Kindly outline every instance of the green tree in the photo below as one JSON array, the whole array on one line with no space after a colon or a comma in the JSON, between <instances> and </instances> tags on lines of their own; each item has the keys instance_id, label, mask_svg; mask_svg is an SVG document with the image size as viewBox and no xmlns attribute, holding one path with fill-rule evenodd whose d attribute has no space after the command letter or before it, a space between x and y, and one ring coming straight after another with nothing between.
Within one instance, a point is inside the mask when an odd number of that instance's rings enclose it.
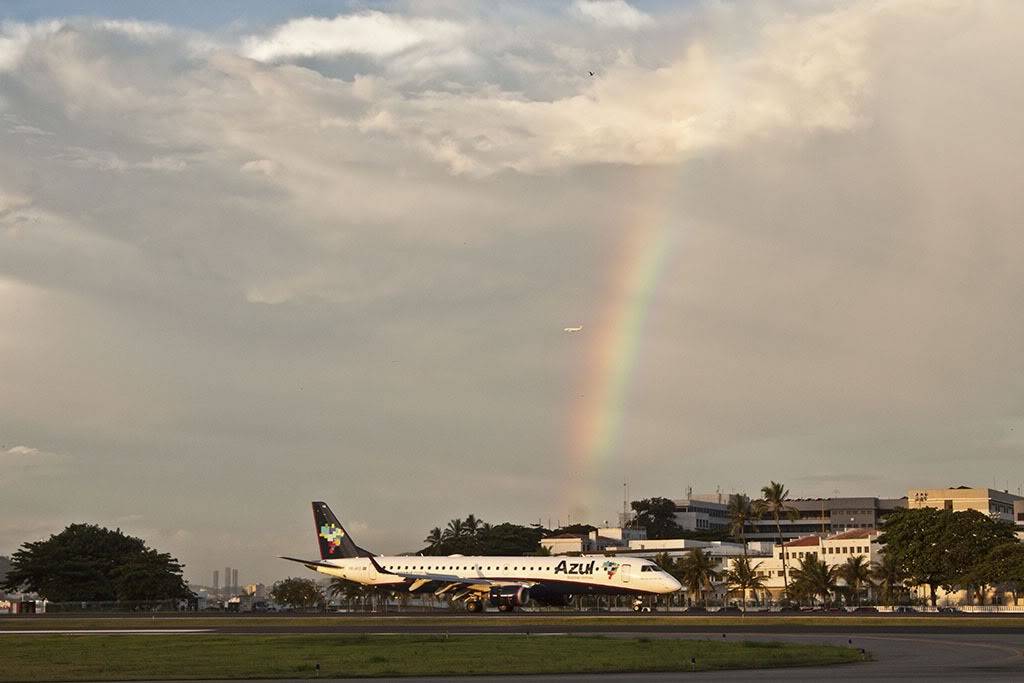
<instances>
[{"instance_id":1,"label":"green tree","mask_svg":"<svg viewBox=\"0 0 1024 683\"><path fill-rule=\"evenodd\" d=\"M423 542L427 544L426 552L433 552L441 545L444 540L444 535L442 530L438 527L433 527Z\"/></svg>"},{"instance_id":2,"label":"green tree","mask_svg":"<svg viewBox=\"0 0 1024 683\"><path fill-rule=\"evenodd\" d=\"M962 586L981 588L988 586L993 586L1005 592L1011 592L1015 604L1019 593L1024 584L1024 544L1017 542L1009 542L998 545L990 550L984 558L973 566L958 582Z\"/></svg>"},{"instance_id":3,"label":"green tree","mask_svg":"<svg viewBox=\"0 0 1024 683\"><path fill-rule=\"evenodd\" d=\"M891 556L913 584L929 586L929 598L933 607L937 604L937 588L941 586L948 589L958 585L995 546L1017 541L1012 525L994 520L977 510L955 511L931 508L899 509L886 518L878 541L885 545L885 553Z\"/></svg>"},{"instance_id":4,"label":"green tree","mask_svg":"<svg viewBox=\"0 0 1024 683\"><path fill-rule=\"evenodd\" d=\"M671 499L656 497L638 501L634 501L630 504L634 512L633 524L646 529L648 538L653 539L679 538L684 531L675 520L675 504Z\"/></svg>"},{"instance_id":5,"label":"green tree","mask_svg":"<svg viewBox=\"0 0 1024 683\"><path fill-rule=\"evenodd\" d=\"M883 553L879 562L872 564L870 572L870 579L878 591L882 604L893 605L901 602L906 592L906 574L894 556L887 553Z\"/></svg>"},{"instance_id":6,"label":"green tree","mask_svg":"<svg viewBox=\"0 0 1024 683\"><path fill-rule=\"evenodd\" d=\"M476 518L474 514L469 514L463 521L463 527L464 533L471 536L475 536L481 529L482 521Z\"/></svg>"},{"instance_id":7,"label":"green tree","mask_svg":"<svg viewBox=\"0 0 1024 683\"><path fill-rule=\"evenodd\" d=\"M697 600L702 601L705 607L707 606L707 593L713 589L713 581L718 579L718 573L714 570L710 554L696 548L689 551L679 562L679 579L690 594L697 596Z\"/></svg>"},{"instance_id":8,"label":"green tree","mask_svg":"<svg viewBox=\"0 0 1024 683\"><path fill-rule=\"evenodd\" d=\"M183 565L168 554L148 548L142 539L129 536L118 530L111 530L91 524L73 524L46 540L24 543L11 559L11 566L2 587L12 591L33 591L52 602L151 600L182 599L194 597L182 578Z\"/></svg>"},{"instance_id":9,"label":"green tree","mask_svg":"<svg viewBox=\"0 0 1024 683\"><path fill-rule=\"evenodd\" d=\"M837 581L838 569L827 565L823 560L819 560L816 555L811 554L800 560L800 566L793 570L793 583L797 593L819 597L826 606L830 604L831 598L837 587Z\"/></svg>"},{"instance_id":10,"label":"green tree","mask_svg":"<svg viewBox=\"0 0 1024 683\"><path fill-rule=\"evenodd\" d=\"M741 602L744 612L746 611L748 590L755 592L764 590L764 582L759 574L760 562L752 566L749 557L745 556L734 561L731 568L724 573L724 577L731 591L739 591L741 595Z\"/></svg>"},{"instance_id":11,"label":"green tree","mask_svg":"<svg viewBox=\"0 0 1024 683\"><path fill-rule=\"evenodd\" d=\"M861 590L863 586L868 585L871 575L871 567L866 557L862 555L849 557L845 563L839 567L839 577L845 581L855 605L859 605L861 597Z\"/></svg>"},{"instance_id":12,"label":"green tree","mask_svg":"<svg viewBox=\"0 0 1024 683\"><path fill-rule=\"evenodd\" d=\"M346 600L350 609L354 602L359 601L366 596L366 591L364 586L356 582L340 578L332 578L327 588L327 594L334 598Z\"/></svg>"},{"instance_id":13,"label":"green tree","mask_svg":"<svg viewBox=\"0 0 1024 683\"><path fill-rule=\"evenodd\" d=\"M747 542L745 533L748 525L757 517L754 506L748 495L741 494L730 495L727 511L730 532L734 538L738 537L743 544L744 557L748 557Z\"/></svg>"},{"instance_id":14,"label":"green tree","mask_svg":"<svg viewBox=\"0 0 1024 683\"><path fill-rule=\"evenodd\" d=\"M320 606L325 602L323 593L319 585L314 581L310 579L292 577L275 582L271 589L270 595L274 602L282 605L294 607L309 607Z\"/></svg>"},{"instance_id":15,"label":"green tree","mask_svg":"<svg viewBox=\"0 0 1024 683\"><path fill-rule=\"evenodd\" d=\"M788 503L789 497L789 492L783 484L773 481L761 489L762 498L754 502L753 512L759 519L769 515L774 519L777 531L778 542L776 546L782 550L782 557L784 588L784 596L789 597L789 579L787 567L787 560L781 526L781 520L784 518L792 521L799 517L799 511Z\"/></svg>"},{"instance_id":16,"label":"green tree","mask_svg":"<svg viewBox=\"0 0 1024 683\"><path fill-rule=\"evenodd\" d=\"M447 526L443 533L446 539L458 539L463 538L466 534L466 530L462 518L457 518L449 521Z\"/></svg>"}]
</instances>

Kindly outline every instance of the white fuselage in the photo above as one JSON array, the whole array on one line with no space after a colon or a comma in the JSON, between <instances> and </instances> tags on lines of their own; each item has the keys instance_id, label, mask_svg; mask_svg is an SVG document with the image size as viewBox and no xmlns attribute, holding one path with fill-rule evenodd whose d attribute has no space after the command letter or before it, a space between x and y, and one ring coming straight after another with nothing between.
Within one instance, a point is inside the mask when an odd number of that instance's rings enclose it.
<instances>
[{"instance_id":1,"label":"white fuselage","mask_svg":"<svg viewBox=\"0 0 1024 683\"><path fill-rule=\"evenodd\" d=\"M631 557L584 556L580 557L452 556L375 556L372 563L369 558L330 559L315 568L318 572L367 585L403 584L412 581L463 582L470 585L476 580L483 584L502 585L552 585L563 589L598 590L605 592L619 592L659 594L675 592L681 588L680 582L649 560ZM375 562L384 571L377 571Z\"/></svg>"}]
</instances>

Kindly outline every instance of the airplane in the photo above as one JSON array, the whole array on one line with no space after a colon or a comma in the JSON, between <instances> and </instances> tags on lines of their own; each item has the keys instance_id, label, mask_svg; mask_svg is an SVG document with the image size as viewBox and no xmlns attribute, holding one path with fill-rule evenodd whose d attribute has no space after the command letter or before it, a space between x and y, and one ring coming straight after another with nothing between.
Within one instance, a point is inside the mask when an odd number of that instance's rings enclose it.
<instances>
[{"instance_id":1,"label":"airplane","mask_svg":"<svg viewBox=\"0 0 1024 683\"><path fill-rule=\"evenodd\" d=\"M321 559L309 560L287 557L279 558L299 563L314 571L365 585L389 586L414 592L432 590L436 596L463 603L468 612L482 612L487 604L503 612L511 612L532 600L544 606L568 606L575 595L590 594L627 594L635 597L634 609L639 611L641 596L672 593L681 589L680 582L651 561L639 558L614 556L550 557L492 556L385 556L375 555L357 545L325 502L312 502L315 527Z\"/></svg>"}]
</instances>

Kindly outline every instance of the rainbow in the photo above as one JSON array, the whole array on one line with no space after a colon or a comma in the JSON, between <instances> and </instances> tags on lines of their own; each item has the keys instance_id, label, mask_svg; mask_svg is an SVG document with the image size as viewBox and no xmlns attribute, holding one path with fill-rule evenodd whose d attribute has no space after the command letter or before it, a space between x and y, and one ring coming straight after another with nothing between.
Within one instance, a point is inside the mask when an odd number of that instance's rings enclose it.
<instances>
[{"instance_id":1,"label":"rainbow","mask_svg":"<svg viewBox=\"0 0 1024 683\"><path fill-rule=\"evenodd\" d=\"M598 488L605 470L619 452L623 416L649 310L670 251L670 232L665 224L665 216L646 215L629 230L612 269L606 303L599 313L595 334L591 334L580 389L574 393L579 397L571 407L568 433L569 471L566 477L570 510L592 514L596 511Z\"/></svg>"}]
</instances>

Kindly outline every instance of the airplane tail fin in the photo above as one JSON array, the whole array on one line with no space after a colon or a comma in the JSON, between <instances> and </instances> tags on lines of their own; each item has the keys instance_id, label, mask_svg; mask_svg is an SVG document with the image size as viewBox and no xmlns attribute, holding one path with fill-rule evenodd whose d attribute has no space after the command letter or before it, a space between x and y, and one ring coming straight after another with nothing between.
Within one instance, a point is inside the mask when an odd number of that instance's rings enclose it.
<instances>
[{"instance_id":1,"label":"airplane tail fin","mask_svg":"<svg viewBox=\"0 0 1024 683\"><path fill-rule=\"evenodd\" d=\"M325 502L318 501L312 503L314 519L321 559L332 559L366 557L372 557L373 554L357 546Z\"/></svg>"}]
</instances>

